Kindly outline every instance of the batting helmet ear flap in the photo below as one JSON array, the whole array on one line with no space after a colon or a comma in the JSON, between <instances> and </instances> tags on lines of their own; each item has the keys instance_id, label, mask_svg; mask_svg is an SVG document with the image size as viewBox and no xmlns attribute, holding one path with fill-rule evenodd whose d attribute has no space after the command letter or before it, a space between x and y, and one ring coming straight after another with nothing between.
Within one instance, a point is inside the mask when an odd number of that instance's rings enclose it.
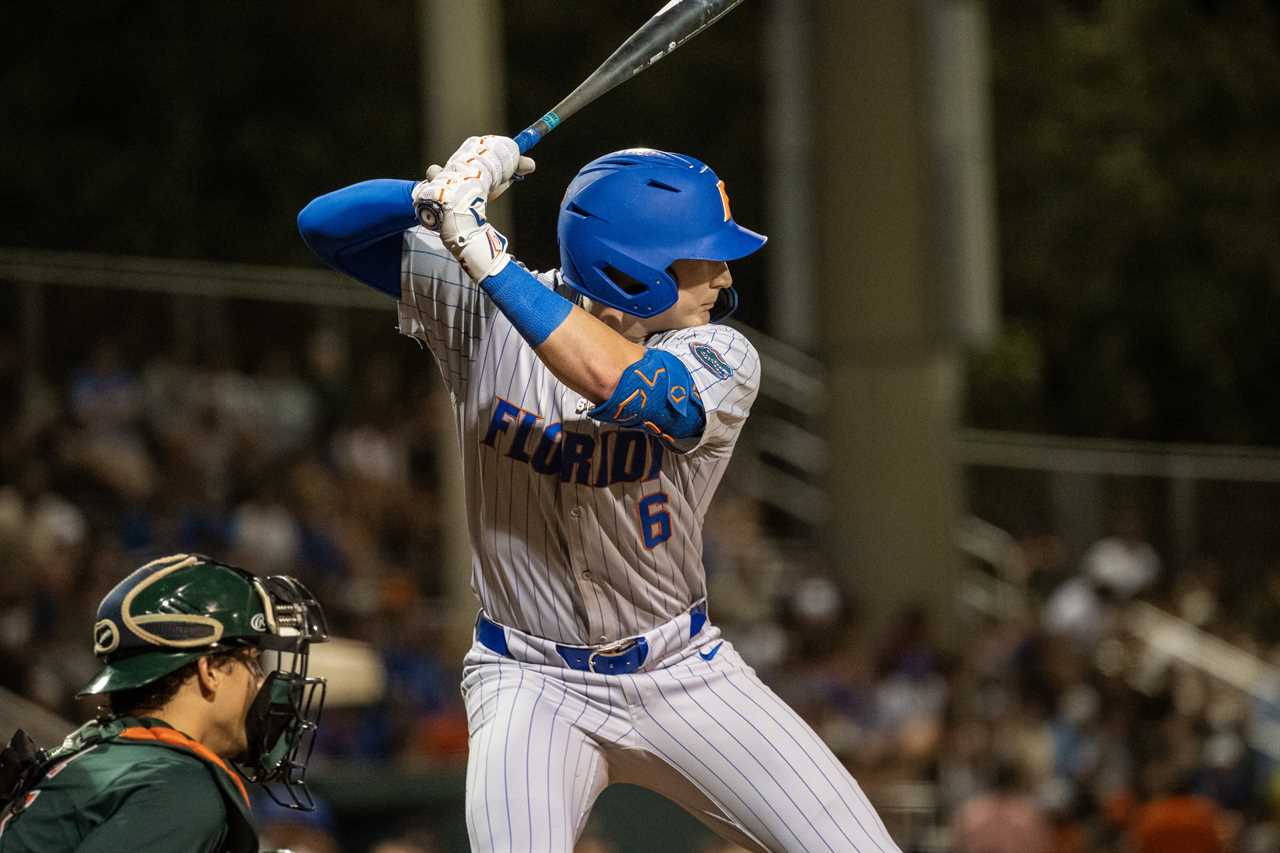
<instances>
[{"instance_id":1,"label":"batting helmet ear flap","mask_svg":"<svg viewBox=\"0 0 1280 853\"><path fill-rule=\"evenodd\" d=\"M678 282L669 270L657 270L630 255L625 249L608 240L599 239L597 243L597 256L589 272L596 285L590 298L633 315L645 318L655 316L674 304L678 295Z\"/></svg>"}]
</instances>

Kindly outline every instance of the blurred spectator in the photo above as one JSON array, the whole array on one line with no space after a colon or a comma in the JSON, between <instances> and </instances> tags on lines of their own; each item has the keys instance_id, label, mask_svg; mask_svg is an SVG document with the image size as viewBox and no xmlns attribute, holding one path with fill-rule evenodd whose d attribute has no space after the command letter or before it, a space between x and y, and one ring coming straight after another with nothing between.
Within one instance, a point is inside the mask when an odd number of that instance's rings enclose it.
<instances>
[{"instance_id":1,"label":"blurred spectator","mask_svg":"<svg viewBox=\"0 0 1280 853\"><path fill-rule=\"evenodd\" d=\"M375 843L370 849L370 853L441 853L442 849L435 837L431 832L425 829L413 829Z\"/></svg>"},{"instance_id":2,"label":"blurred spectator","mask_svg":"<svg viewBox=\"0 0 1280 853\"><path fill-rule=\"evenodd\" d=\"M1066 581L1051 594L1045 605L1042 618L1046 629L1053 635L1068 639L1083 651L1091 651L1111 628L1110 620L1114 618L1116 597L1113 590L1105 583L1089 574L1080 574Z\"/></svg>"},{"instance_id":3,"label":"blurred spectator","mask_svg":"<svg viewBox=\"0 0 1280 853\"><path fill-rule=\"evenodd\" d=\"M301 530L296 519L277 494L279 487L270 482L257 493L240 504L233 512L230 519L229 540L233 562L259 567L264 574L287 573L299 558L301 547Z\"/></svg>"},{"instance_id":4,"label":"blurred spectator","mask_svg":"<svg viewBox=\"0 0 1280 853\"><path fill-rule=\"evenodd\" d=\"M705 538L712 616L749 662L813 725L886 813L899 813L902 849L940 849L949 831L956 850L1092 851L1279 850L1280 701L1265 689L1270 665L1280 664L1280 556L1264 556L1259 581L1238 592L1224 580L1239 570L1206 554L1168 579L1135 514L1120 516L1113 535L1092 545L1072 573L1067 542L1043 529L1019 541L1026 572L1006 578L1027 594L1015 608L961 613L945 637L925 609L905 608L884 631L872 632L837 578L815 569L816 559L770 538L762 504L727 487L711 508ZM354 358L340 334L324 328L307 338L305 351L271 346L251 371L239 368L228 351L154 354L133 365L109 338L94 344L90 356L63 375L24 373L11 340L0 335L0 684L70 716L79 712L64 700L94 664L77 621L143 552L206 550L302 577L329 605L334 633L374 643L387 671L387 693L376 707L330 709L316 749L321 756L440 765L465 761L466 721L458 695L458 661L440 658L447 579L438 568L437 443L455 427L438 415L443 387L433 372L406 374L386 351ZM1246 687L1142 642L1128 631L1125 609L1143 597L1255 661L1259 685ZM335 827L273 815L270 842L315 851L341 849ZM379 853L435 853L440 843L428 834L404 830L378 842ZM594 829L583 838L583 850L611 849Z\"/></svg>"},{"instance_id":5,"label":"blurred spectator","mask_svg":"<svg viewBox=\"0 0 1280 853\"><path fill-rule=\"evenodd\" d=\"M1081 573L1091 578L1100 586L1108 589L1121 599L1128 599L1152 587L1161 574L1161 561L1154 548L1145 540L1145 525L1139 512L1135 508L1127 507L1117 513L1112 534L1092 544L1081 557Z\"/></svg>"},{"instance_id":6,"label":"blurred spectator","mask_svg":"<svg viewBox=\"0 0 1280 853\"><path fill-rule=\"evenodd\" d=\"M1078 572L1055 589L1046 602L1043 618L1045 626L1051 633L1068 638L1085 650L1091 650L1110 628L1109 621L1115 617L1116 606L1151 588L1160 576L1161 562L1153 547L1144 539L1144 526L1138 511L1126 507L1116 515L1113 533L1090 546L1082 556Z\"/></svg>"},{"instance_id":7,"label":"blurred spectator","mask_svg":"<svg viewBox=\"0 0 1280 853\"><path fill-rule=\"evenodd\" d=\"M259 420L271 454L277 456L288 454L304 446L310 441L317 421L319 409L316 392L297 374L290 351L282 346L276 346L267 351L254 382L255 399L260 409L246 411L245 415Z\"/></svg>"},{"instance_id":8,"label":"blurred spectator","mask_svg":"<svg viewBox=\"0 0 1280 853\"><path fill-rule=\"evenodd\" d=\"M1052 853L1052 845L1050 828L1041 807L1023 789L1016 766L1008 761L1001 761L995 768L990 789L970 799L959 808L953 820L952 835L955 853Z\"/></svg>"},{"instance_id":9,"label":"blurred spectator","mask_svg":"<svg viewBox=\"0 0 1280 853\"><path fill-rule=\"evenodd\" d=\"M111 339L103 339L95 345L87 364L76 370L72 378L69 392L71 413L82 429L67 436L61 448L66 459L105 488L129 502L141 502L153 492L159 475L154 466L141 429L141 418L143 414L143 386L136 374L124 365L116 344Z\"/></svg>"},{"instance_id":10,"label":"blurred spectator","mask_svg":"<svg viewBox=\"0 0 1280 853\"><path fill-rule=\"evenodd\" d=\"M114 341L104 338L95 345L87 364L76 370L72 377L69 392L72 413L83 426L96 432L122 432L130 430L136 423L142 412L142 386L134 373L124 366L117 346Z\"/></svg>"},{"instance_id":11,"label":"blurred spectator","mask_svg":"<svg viewBox=\"0 0 1280 853\"><path fill-rule=\"evenodd\" d=\"M1150 766L1147 774L1155 792L1153 799L1138 811L1129 840L1132 853L1223 853L1227 849L1224 839L1225 822L1223 814L1211 800L1192 794L1189 781L1175 763L1162 761Z\"/></svg>"},{"instance_id":12,"label":"blurred spectator","mask_svg":"<svg viewBox=\"0 0 1280 853\"><path fill-rule=\"evenodd\" d=\"M788 648L788 635L778 620L786 603L784 581L789 571L795 572L796 566L786 564L764 531L762 506L758 501L723 487L721 493L709 509L704 538L704 548L709 600L716 621L744 659L759 671L767 674L780 666L795 649ZM825 592L810 585L809 599L820 609L828 607L829 602L823 600ZM830 615L820 615L820 621L829 621Z\"/></svg>"}]
</instances>

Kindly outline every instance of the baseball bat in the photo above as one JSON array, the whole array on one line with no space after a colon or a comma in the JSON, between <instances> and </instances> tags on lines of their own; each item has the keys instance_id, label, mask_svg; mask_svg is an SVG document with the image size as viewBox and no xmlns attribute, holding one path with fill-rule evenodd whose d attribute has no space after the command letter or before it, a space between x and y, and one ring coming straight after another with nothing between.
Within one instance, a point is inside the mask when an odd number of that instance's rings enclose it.
<instances>
[{"instance_id":1,"label":"baseball bat","mask_svg":"<svg viewBox=\"0 0 1280 853\"><path fill-rule=\"evenodd\" d=\"M548 134L581 109L628 79L637 75L669 54L701 32L739 4L743 0L670 0L630 36L594 71L549 111L514 137L521 153L527 153ZM419 216L423 224L431 230L438 230L443 211L437 201L422 202Z\"/></svg>"}]
</instances>

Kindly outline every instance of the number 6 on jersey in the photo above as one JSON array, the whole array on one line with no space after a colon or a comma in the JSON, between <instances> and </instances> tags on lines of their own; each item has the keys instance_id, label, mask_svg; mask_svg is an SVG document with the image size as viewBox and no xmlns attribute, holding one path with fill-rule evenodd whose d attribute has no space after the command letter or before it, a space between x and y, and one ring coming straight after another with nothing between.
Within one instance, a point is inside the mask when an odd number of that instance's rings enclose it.
<instances>
[{"instance_id":1,"label":"number 6 on jersey","mask_svg":"<svg viewBox=\"0 0 1280 853\"><path fill-rule=\"evenodd\" d=\"M663 508L666 504L668 499L666 494L660 492L645 497L638 503L638 511L641 524L642 537L646 548L651 549L670 538L672 532L670 514Z\"/></svg>"}]
</instances>

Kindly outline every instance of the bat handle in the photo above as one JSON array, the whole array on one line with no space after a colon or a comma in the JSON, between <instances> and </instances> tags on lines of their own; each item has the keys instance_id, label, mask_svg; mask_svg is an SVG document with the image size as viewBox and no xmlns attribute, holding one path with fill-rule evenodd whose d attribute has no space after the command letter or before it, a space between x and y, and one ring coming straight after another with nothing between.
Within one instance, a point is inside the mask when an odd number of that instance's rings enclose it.
<instances>
[{"instance_id":1,"label":"bat handle","mask_svg":"<svg viewBox=\"0 0 1280 853\"><path fill-rule=\"evenodd\" d=\"M561 123L562 119L553 109L513 138L516 143L521 154L526 154L545 136L557 127Z\"/></svg>"},{"instance_id":2,"label":"bat handle","mask_svg":"<svg viewBox=\"0 0 1280 853\"><path fill-rule=\"evenodd\" d=\"M521 154L525 154L530 150L541 140L542 135L532 126L522 131L517 135L514 138Z\"/></svg>"}]
</instances>

